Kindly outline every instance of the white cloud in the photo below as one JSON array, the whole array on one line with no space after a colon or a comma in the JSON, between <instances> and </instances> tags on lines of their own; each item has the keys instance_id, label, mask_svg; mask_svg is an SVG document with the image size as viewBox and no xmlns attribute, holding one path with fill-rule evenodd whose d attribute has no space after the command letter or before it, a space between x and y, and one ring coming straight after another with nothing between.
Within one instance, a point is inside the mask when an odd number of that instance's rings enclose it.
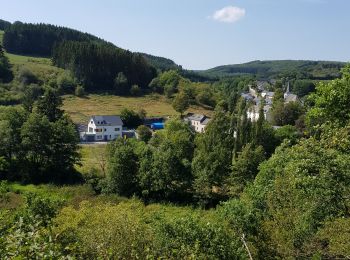
<instances>
[{"instance_id":1,"label":"white cloud","mask_svg":"<svg viewBox=\"0 0 350 260\"><path fill-rule=\"evenodd\" d=\"M245 9L233 6L228 6L216 11L215 11L211 18L217 21L228 23L232 23L236 22L244 17L246 13L246 11Z\"/></svg>"}]
</instances>

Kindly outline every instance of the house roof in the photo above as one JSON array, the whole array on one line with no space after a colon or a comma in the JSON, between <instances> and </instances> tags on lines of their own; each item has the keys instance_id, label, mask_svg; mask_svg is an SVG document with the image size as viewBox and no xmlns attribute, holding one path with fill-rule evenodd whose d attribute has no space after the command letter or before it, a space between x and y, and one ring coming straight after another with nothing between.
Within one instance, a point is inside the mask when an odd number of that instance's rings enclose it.
<instances>
[{"instance_id":1,"label":"house roof","mask_svg":"<svg viewBox=\"0 0 350 260\"><path fill-rule=\"evenodd\" d=\"M242 97L247 100L252 100L255 98L249 93L242 93L241 96Z\"/></svg>"},{"instance_id":2,"label":"house roof","mask_svg":"<svg viewBox=\"0 0 350 260\"><path fill-rule=\"evenodd\" d=\"M206 116L202 114L196 114L190 113L186 116L185 120L190 121L199 121L202 125L203 123L203 125L208 123L210 119Z\"/></svg>"},{"instance_id":3,"label":"house roof","mask_svg":"<svg viewBox=\"0 0 350 260\"><path fill-rule=\"evenodd\" d=\"M294 94L288 93L286 93L285 96L285 103L294 102L298 100L298 96Z\"/></svg>"},{"instance_id":4,"label":"house roof","mask_svg":"<svg viewBox=\"0 0 350 260\"><path fill-rule=\"evenodd\" d=\"M100 126L116 126L123 125L123 123L120 117L120 116L103 115L101 116L93 116L90 118L94 121L95 125Z\"/></svg>"},{"instance_id":5,"label":"house roof","mask_svg":"<svg viewBox=\"0 0 350 260\"><path fill-rule=\"evenodd\" d=\"M199 114L189 114L187 117L188 120L193 121L201 121L205 119L205 115Z\"/></svg>"},{"instance_id":6,"label":"house roof","mask_svg":"<svg viewBox=\"0 0 350 260\"><path fill-rule=\"evenodd\" d=\"M209 123L211 119L210 118L206 118L200 123L203 125L207 125Z\"/></svg>"}]
</instances>

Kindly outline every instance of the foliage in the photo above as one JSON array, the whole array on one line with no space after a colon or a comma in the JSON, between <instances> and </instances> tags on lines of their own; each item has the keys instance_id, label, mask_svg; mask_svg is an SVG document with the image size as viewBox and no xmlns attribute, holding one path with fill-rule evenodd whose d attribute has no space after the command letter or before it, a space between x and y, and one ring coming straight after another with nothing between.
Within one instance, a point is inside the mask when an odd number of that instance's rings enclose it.
<instances>
[{"instance_id":1,"label":"foliage","mask_svg":"<svg viewBox=\"0 0 350 260\"><path fill-rule=\"evenodd\" d=\"M342 79L336 79L332 81L324 83L324 82L319 83L316 88L316 92L309 97L314 105L307 113L307 119L309 126L314 126L319 125L328 121L331 122L337 123L343 126L347 124L350 120L350 109L349 105L350 101L350 65L347 65L342 71Z\"/></svg>"},{"instance_id":2,"label":"foliage","mask_svg":"<svg viewBox=\"0 0 350 260\"><path fill-rule=\"evenodd\" d=\"M86 93L85 94L85 90L83 86L79 85L75 88L75 95L78 97L84 97Z\"/></svg>"},{"instance_id":3,"label":"foliage","mask_svg":"<svg viewBox=\"0 0 350 260\"><path fill-rule=\"evenodd\" d=\"M178 120L172 120L166 123L165 129L156 133L149 142L149 146L139 148L140 165L138 177L138 181L141 189L141 194L146 198L154 198L162 200L167 198L181 201L182 197L185 196L192 180L191 167L190 163L193 156L193 142L194 136L192 131L187 124Z\"/></svg>"},{"instance_id":4,"label":"foliage","mask_svg":"<svg viewBox=\"0 0 350 260\"><path fill-rule=\"evenodd\" d=\"M286 104L280 103L276 104L272 110L272 118L274 122L274 125L280 126L289 125L295 125L297 119L304 114L304 109L300 103L298 102L290 102Z\"/></svg>"},{"instance_id":5,"label":"foliage","mask_svg":"<svg viewBox=\"0 0 350 260\"><path fill-rule=\"evenodd\" d=\"M56 227L54 231L63 247L72 255L78 258L86 258L93 259L100 258L113 259L147 259L147 255L151 254L152 242L152 234L149 226L142 221L141 215L143 210L140 204L136 202L129 204L122 203L118 205L101 204L94 206L86 202L81 204L79 209L75 209L71 207L64 208L58 217L55 221Z\"/></svg>"},{"instance_id":6,"label":"foliage","mask_svg":"<svg viewBox=\"0 0 350 260\"><path fill-rule=\"evenodd\" d=\"M207 126L205 133L197 136L195 141L196 147L195 154L192 163L192 168L194 176L194 187L199 197L205 199L211 199L220 194L220 189L223 189L224 180L229 176L231 170L230 168L232 160L232 154L234 142L232 128L231 130L230 118L225 111L218 109L215 113L214 117Z\"/></svg>"},{"instance_id":7,"label":"foliage","mask_svg":"<svg viewBox=\"0 0 350 260\"><path fill-rule=\"evenodd\" d=\"M170 70L180 70L183 68L179 65L175 64L175 62L169 59L161 57L150 55L151 54L140 53L148 62L158 70L162 72Z\"/></svg>"},{"instance_id":8,"label":"foliage","mask_svg":"<svg viewBox=\"0 0 350 260\"><path fill-rule=\"evenodd\" d=\"M4 30L8 28L10 25L11 27L11 23L7 21L0 19L0 30Z\"/></svg>"},{"instance_id":9,"label":"foliage","mask_svg":"<svg viewBox=\"0 0 350 260\"><path fill-rule=\"evenodd\" d=\"M27 23L15 22L10 26L5 29L5 32L3 42L5 48L8 52L20 54L44 56L50 56L52 52L55 43L65 40L80 41L92 41L101 42L101 40L94 36L71 29L68 28L45 24L33 24Z\"/></svg>"},{"instance_id":10,"label":"foliage","mask_svg":"<svg viewBox=\"0 0 350 260\"><path fill-rule=\"evenodd\" d=\"M222 224L210 222L203 222L200 218L190 215L186 215L186 216L169 220L165 219L160 219L157 224L157 240L158 246L161 250L163 256L168 259L242 259L247 258L238 236Z\"/></svg>"},{"instance_id":11,"label":"foliage","mask_svg":"<svg viewBox=\"0 0 350 260\"><path fill-rule=\"evenodd\" d=\"M241 193L246 185L254 180L258 172L258 168L259 164L265 160L265 154L264 150L262 146L255 147L251 144L248 144L243 147L242 152L239 153L237 158L234 159L232 166L232 172L230 178L230 192L233 196Z\"/></svg>"},{"instance_id":12,"label":"foliage","mask_svg":"<svg viewBox=\"0 0 350 260\"><path fill-rule=\"evenodd\" d=\"M11 70L11 66L8 59L4 54L3 48L2 47L0 43L0 82L10 82L13 78L13 74ZM1 22L0 25L1 27Z\"/></svg>"},{"instance_id":13,"label":"foliage","mask_svg":"<svg viewBox=\"0 0 350 260\"><path fill-rule=\"evenodd\" d=\"M37 77L33 74L34 73L27 68L26 67L22 67L19 72L17 78L17 79L21 84L25 85L34 84L38 82L38 81Z\"/></svg>"},{"instance_id":14,"label":"foliage","mask_svg":"<svg viewBox=\"0 0 350 260\"><path fill-rule=\"evenodd\" d=\"M220 77L228 77L244 75L252 75L259 79L268 79L266 78L274 79L284 77L299 79L304 79L327 80L337 78L339 75L340 69L346 64L339 62L315 61L308 61L278 60L276 61L254 61L242 64L221 66L204 71L199 71L198 73L203 76Z\"/></svg>"},{"instance_id":15,"label":"foliage","mask_svg":"<svg viewBox=\"0 0 350 260\"><path fill-rule=\"evenodd\" d=\"M109 193L115 193L122 196L132 196L137 189L136 185L137 163L137 157L134 151L134 145L133 140L128 140L118 139L114 142L108 145L108 156L107 160L108 164L108 183L106 188Z\"/></svg>"},{"instance_id":16,"label":"foliage","mask_svg":"<svg viewBox=\"0 0 350 260\"><path fill-rule=\"evenodd\" d=\"M325 220L336 217L347 216L349 207L347 199L349 192L350 173L347 166L350 159L348 153L350 145L342 145L344 139L339 138L350 133L344 128L336 138L324 136L321 140L310 139L301 141L296 145L289 148L285 145L278 149L274 155L260 166L260 171L255 180L253 186L246 190L246 194L264 217L261 228L270 239L271 247L276 249L278 254L282 257L292 256L296 257L301 256L307 257L313 254L313 249L308 249L308 242L317 232Z\"/></svg>"},{"instance_id":17,"label":"foliage","mask_svg":"<svg viewBox=\"0 0 350 260\"><path fill-rule=\"evenodd\" d=\"M137 85L132 85L131 89L130 90L130 94L133 96L139 96L141 94L141 90L139 86Z\"/></svg>"},{"instance_id":18,"label":"foliage","mask_svg":"<svg viewBox=\"0 0 350 260\"><path fill-rule=\"evenodd\" d=\"M63 117L63 112L60 108L62 105L62 99L55 90L51 89L47 89L45 92L43 97L38 101L37 106L37 112L47 117L50 122L54 122Z\"/></svg>"},{"instance_id":19,"label":"foliage","mask_svg":"<svg viewBox=\"0 0 350 260\"><path fill-rule=\"evenodd\" d=\"M77 82L76 81L69 72L66 72L62 74L57 78L57 85L58 91L62 94L73 94L77 86Z\"/></svg>"},{"instance_id":20,"label":"foliage","mask_svg":"<svg viewBox=\"0 0 350 260\"><path fill-rule=\"evenodd\" d=\"M151 138L152 136L152 131L146 126L142 125L138 127L136 131L138 135L138 139L147 143Z\"/></svg>"},{"instance_id":21,"label":"foliage","mask_svg":"<svg viewBox=\"0 0 350 260\"><path fill-rule=\"evenodd\" d=\"M123 122L124 126L128 127L129 128L136 128L142 124L142 120L139 114L138 115L135 111L124 108L121 112L120 116Z\"/></svg>"},{"instance_id":22,"label":"foliage","mask_svg":"<svg viewBox=\"0 0 350 260\"><path fill-rule=\"evenodd\" d=\"M292 88L292 92L296 94L299 97L303 97L315 91L315 83L309 80L297 80L293 83Z\"/></svg>"},{"instance_id":23,"label":"foliage","mask_svg":"<svg viewBox=\"0 0 350 260\"><path fill-rule=\"evenodd\" d=\"M118 48L111 44L98 44L91 42L62 41L61 43L55 45L52 56L53 64L59 67L70 70L78 81L82 83L88 91L116 90L121 94L128 94L131 86L136 84L142 89L146 88L151 81L156 75L155 69L148 64L142 56ZM127 84L120 81L123 74L127 79Z\"/></svg>"},{"instance_id":24,"label":"foliage","mask_svg":"<svg viewBox=\"0 0 350 260\"><path fill-rule=\"evenodd\" d=\"M183 92L179 92L181 93L178 93L173 101L172 105L174 109L182 115L188 108L189 106L189 101L188 96Z\"/></svg>"},{"instance_id":25,"label":"foliage","mask_svg":"<svg viewBox=\"0 0 350 260\"><path fill-rule=\"evenodd\" d=\"M286 140L290 141L293 145L297 143L297 141L300 137L300 135L298 132L297 128L294 126L288 125L286 125L282 127L275 130L275 136L277 139L279 143L283 143Z\"/></svg>"}]
</instances>

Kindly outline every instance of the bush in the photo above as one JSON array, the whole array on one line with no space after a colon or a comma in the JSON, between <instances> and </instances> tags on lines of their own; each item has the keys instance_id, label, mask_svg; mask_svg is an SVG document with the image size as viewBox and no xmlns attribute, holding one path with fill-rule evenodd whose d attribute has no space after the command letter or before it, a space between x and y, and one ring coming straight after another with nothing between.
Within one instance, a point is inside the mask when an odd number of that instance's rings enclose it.
<instances>
[{"instance_id":1,"label":"bush","mask_svg":"<svg viewBox=\"0 0 350 260\"><path fill-rule=\"evenodd\" d=\"M71 207L64 208L55 220L55 224L54 232L57 236L63 248L67 248L70 253L79 259L146 259L152 246L152 241L153 237L150 227L143 222L142 213L143 208L141 204L137 202L127 203L120 203L119 205L99 204L94 206L87 202L83 202L78 210Z\"/></svg>"},{"instance_id":2,"label":"bush","mask_svg":"<svg viewBox=\"0 0 350 260\"><path fill-rule=\"evenodd\" d=\"M57 86L61 94L73 94L76 89L77 84L75 79L67 72L65 73L60 75L57 79Z\"/></svg>"},{"instance_id":3,"label":"bush","mask_svg":"<svg viewBox=\"0 0 350 260\"><path fill-rule=\"evenodd\" d=\"M133 96L139 96L141 94L141 90L139 86L137 85L133 85L130 90L130 94Z\"/></svg>"},{"instance_id":4,"label":"bush","mask_svg":"<svg viewBox=\"0 0 350 260\"><path fill-rule=\"evenodd\" d=\"M26 67L22 67L19 71L18 76L18 81L22 84L26 85L33 84L37 83L38 81L37 77L27 68Z\"/></svg>"},{"instance_id":5,"label":"bush","mask_svg":"<svg viewBox=\"0 0 350 260\"><path fill-rule=\"evenodd\" d=\"M147 143L151 138L152 136L152 131L146 126L142 125L138 127L136 131L138 135L138 139Z\"/></svg>"},{"instance_id":6,"label":"bush","mask_svg":"<svg viewBox=\"0 0 350 260\"><path fill-rule=\"evenodd\" d=\"M85 96L85 91L84 87L83 87L79 85L78 85L75 90L75 94L76 96L81 97Z\"/></svg>"}]
</instances>

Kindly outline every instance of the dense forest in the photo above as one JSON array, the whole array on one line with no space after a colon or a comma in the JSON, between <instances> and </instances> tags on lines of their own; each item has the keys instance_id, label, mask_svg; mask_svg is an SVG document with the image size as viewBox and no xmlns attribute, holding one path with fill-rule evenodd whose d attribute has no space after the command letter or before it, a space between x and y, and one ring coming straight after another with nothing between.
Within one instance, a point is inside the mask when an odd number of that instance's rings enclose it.
<instances>
[{"instance_id":1,"label":"dense forest","mask_svg":"<svg viewBox=\"0 0 350 260\"><path fill-rule=\"evenodd\" d=\"M119 49L112 45L108 44L98 44L86 42L63 41L54 46L52 57L53 62L56 66L73 71L74 76L89 90L110 89L115 89L118 94L128 94L132 85L137 85L141 88L147 88L149 83L156 75L155 69L149 65L143 57L139 54L134 54L128 51ZM120 82L122 76L126 82Z\"/></svg>"},{"instance_id":2,"label":"dense forest","mask_svg":"<svg viewBox=\"0 0 350 260\"><path fill-rule=\"evenodd\" d=\"M274 79L284 77L289 77L301 79L328 80L336 78L340 76L340 69L346 64L339 62L317 61L306 61L283 60L279 61L253 61L248 63L233 65L228 65L216 67L205 71L195 71L201 75L215 77L227 77L247 74L255 76L258 79Z\"/></svg>"},{"instance_id":3,"label":"dense forest","mask_svg":"<svg viewBox=\"0 0 350 260\"><path fill-rule=\"evenodd\" d=\"M159 70L161 71L174 70L182 70L182 68L181 66L176 64L173 60L162 57L160 57L144 53L138 53L140 54L153 66Z\"/></svg>"},{"instance_id":4,"label":"dense forest","mask_svg":"<svg viewBox=\"0 0 350 260\"><path fill-rule=\"evenodd\" d=\"M0 19L0 30L4 30L10 27L11 25L11 23L7 21L3 21L5 20Z\"/></svg>"},{"instance_id":5,"label":"dense forest","mask_svg":"<svg viewBox=\"0 0 350 260\"><path fill-rule=\"evenodd\" d=\"M3 41L4 48L11 53L38 56L51 56L54 44L65 40L95 42L104 42L104 41L92 35L68 28L45 24L35 24L16 22L6 27Z\"/></svg>"}]
</instances>

